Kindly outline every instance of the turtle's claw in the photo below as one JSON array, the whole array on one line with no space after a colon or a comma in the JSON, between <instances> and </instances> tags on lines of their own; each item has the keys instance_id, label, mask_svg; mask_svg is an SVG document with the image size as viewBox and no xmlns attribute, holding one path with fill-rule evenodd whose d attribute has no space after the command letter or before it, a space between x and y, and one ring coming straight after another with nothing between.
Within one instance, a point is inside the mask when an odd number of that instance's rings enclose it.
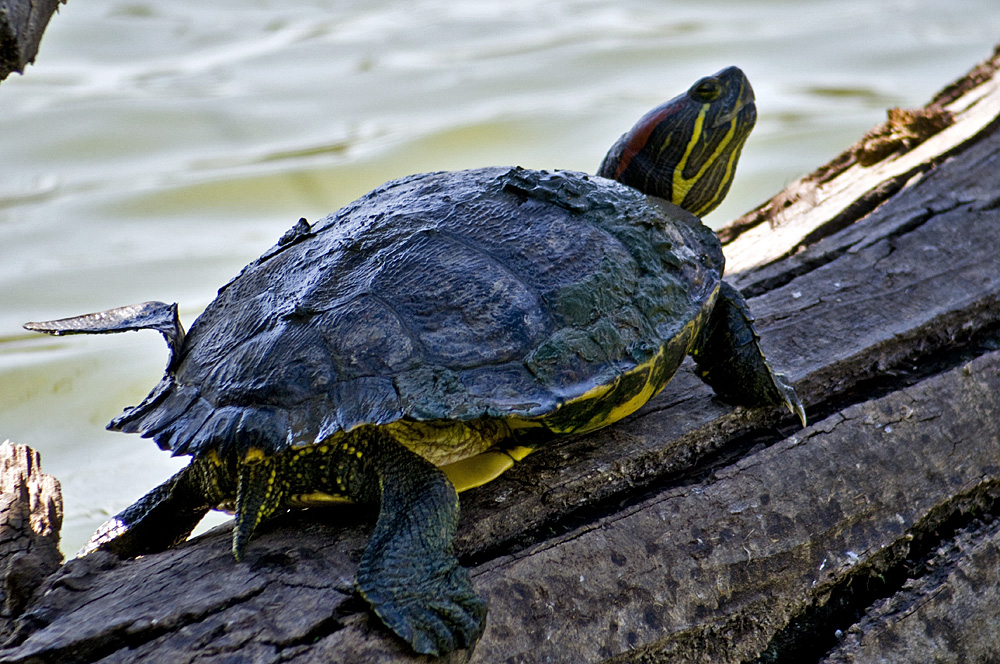
<instances>
[{"instance_id":1,"label":"turtle's claw","mask_svg":"<svg viewBox=\"0 0 1000 664\"><path fill-rule=\"evenodd\" d=\"M805 412L803 407L801 403L797 402L793 405L789 404L790 411L794 414L797 415L804 429L807 425L807 420Z\"/></svg>"},{"instance_id":2,"label":"turtle's claw","mask_svg":"<svg viewBox=\"0 0 1000 664\"><path fill-rule=\"evenodd\" d=\"M438 605L431 607L437 614L424 616L423 622L411 643L415 651L425 654L436 656L457 650L472 650L481 637L485 627L486 603L478 597L473 597L465 604L449 603L449 606Z\"/></svg>"},{"instance_id":3,"label":"turtle's claw","mask_svg":"<svg viewBox=\"0 0 1000 664\"><path fill-rule=\"evenodd\" d=\"M432 603L431 607L438 615L442 625L447 630L443 633L446 649L472 649L482 636L485 626L485 621L487 610L487 603L471 589L471 585L467 585L463 594L440 600ZM460 572L465 573L465 569L459 568Z\"/></svg>"},{"instance_id":4,"label":"turtle's claw","mask_svg":"<svg viewBox=\"0 0 1000 664\"><path fill-rule=\"evenodd\" d=\"M774 384L782 395L784 402L786 406L792 414L797 416L801 423L804 429L807 425L807 420L804 408L794 389L783 374L777 373L773 373Z\"/></svg>"}]
</instances>

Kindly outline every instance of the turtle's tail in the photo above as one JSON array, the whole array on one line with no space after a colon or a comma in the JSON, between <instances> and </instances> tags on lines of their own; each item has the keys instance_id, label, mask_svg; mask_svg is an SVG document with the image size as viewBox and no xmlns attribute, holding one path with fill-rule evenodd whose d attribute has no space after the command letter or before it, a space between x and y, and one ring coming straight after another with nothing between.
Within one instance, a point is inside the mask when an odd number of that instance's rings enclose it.
<instances>
[{"instance_id":1,"label":"turtle's tail","mask_svg":"<svg viewBox=\"0 0 1000 664\"><path fill-rule=\"evenodd\" d=\"M74 317L42 322L30 322L23 325L25 329L54 335L77 334L99 334L151 329L159 331L165 338L169 352L167 371L172 370L178 358L177 352L184 338L185 333L177 312L177 305L154 301L141 303Z\"/></svg>"}]
</instances>

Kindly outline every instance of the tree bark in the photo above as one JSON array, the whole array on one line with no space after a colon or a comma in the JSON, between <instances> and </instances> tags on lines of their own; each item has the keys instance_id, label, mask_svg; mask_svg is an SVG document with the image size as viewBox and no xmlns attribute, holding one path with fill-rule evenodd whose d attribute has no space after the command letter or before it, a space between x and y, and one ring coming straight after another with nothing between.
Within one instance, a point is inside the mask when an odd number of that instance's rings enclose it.
<instances>
[{"instance_id":1,"label":"tree bark","mask_svg":"<svg viewBox=\"0 0 1000 664\"><path fill-rule=\"evenodd\" d=\"M538 451L493 483L462 495L463 517L457 548L491 606L486 633L471 657L472 662L747 662L988 661L1000 659L998 579L1000 568L1000 284L1000 54L942 92L924 109L897 112L837 159L721 232L736 285L749 295L768 358L794 381L813 423L803 431L787 413L741 409L717 402L686 366L653 402L621 424ZM291 514L263 525L240 565L232 562L226 526L165 553L122 562L102 553L69 562L47 580L39 597L26 607L0 662L224 662L419 661L378 624L352 592L354 573L370 527L367 515L349 506Z\"/></svg>"},{"instance_id":2,"label":"tree bark","mask_svg":"<svg viewBox=\"0 0 1000 664\"><path fill-rule=\"evenodd\" d=\"M12 72L23 73L25 65L34 62L44 31L52 15L65 0L0 0L0 82Z\"/></svg>"}]
</instances>

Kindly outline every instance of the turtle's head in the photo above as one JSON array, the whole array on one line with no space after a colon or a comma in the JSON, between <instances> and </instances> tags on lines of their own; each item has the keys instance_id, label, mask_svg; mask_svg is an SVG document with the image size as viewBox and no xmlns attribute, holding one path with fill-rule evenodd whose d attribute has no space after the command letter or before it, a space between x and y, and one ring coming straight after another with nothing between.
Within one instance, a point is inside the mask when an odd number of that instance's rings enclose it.
<instances>
[{"instance_id":1,"label":"turtle's head","mask_svg":"<svg viewBox=\"0 0 1000 664\"><path fill-rule=\"evenodd\" d=\"M744 73L738 67L730 67L698 81L686 92L649 112L615 143L602 162L598 175L616 180L650 195L668 200L700 217L718 206L729 190L741 150L756 121L753 89Z\"/></svg>"}]
</instances>

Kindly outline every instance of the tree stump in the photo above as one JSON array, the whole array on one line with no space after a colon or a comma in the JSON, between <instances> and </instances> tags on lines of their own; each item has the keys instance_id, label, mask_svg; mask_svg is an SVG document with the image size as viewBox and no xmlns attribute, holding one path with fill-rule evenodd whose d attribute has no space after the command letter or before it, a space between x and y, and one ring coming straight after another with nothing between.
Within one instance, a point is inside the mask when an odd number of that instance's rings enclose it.
<instances>
[{"instance_id":1,"label":"tree stump","mask_svg":"<svg viewBox=\"0 0 1000 664\"><path fill-rule=\"evenodd\" d=\"M487 628L471 662L739 662L1000 661L1000 523L1000 180L1000 54L942 92L924 109L897 112L850 150L723 231L733 281L749 297L768 357L795 382L813 423L803 431L788 414L734 408L714 400L711 391L685 367L660 396L623 423L540 450L490 485L465 493L458 549L490 607ZM353 576L371 524L361 512L348 506L285 515L262 526L240 565L231 561L229 527L221 527L167 552L124 562L102 553L66 563L26 608L0 658L3 662L419 662L371 616L353 593Z\"/></svg>"},{"instance_id":2,"label":"tree stump","mask_svg":"<svg viewBox=\"0 0 1000 664\"><path fill-rule=\"evenodd\" d=\"M39 455L29 448L6 441L0 445L0 582L0 638L9 633L13 618L21 614L25 606L46 577L58 569L62 561L59 544L63 513L61 493L58 481L53 476L42 474Z\"/></svg>"}]
</instances>

